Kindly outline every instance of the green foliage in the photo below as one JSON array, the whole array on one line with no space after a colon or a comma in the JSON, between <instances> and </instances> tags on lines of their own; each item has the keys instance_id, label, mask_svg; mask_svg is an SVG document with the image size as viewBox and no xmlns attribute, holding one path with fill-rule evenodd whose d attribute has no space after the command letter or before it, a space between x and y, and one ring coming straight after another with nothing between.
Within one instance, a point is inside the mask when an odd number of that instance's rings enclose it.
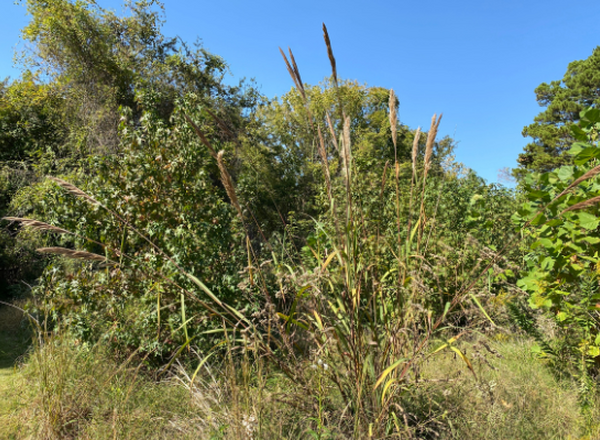
<instances>
[{"instance_id":1,"label":"green foliage","mask_svg":"<svg viewBox=\"0 0 600 440\"><path fill-rule=\"evenodd\" d=\"M243 242L230 205L225 202L225 192L218 184L218 171L214 162L189 125L185 125L182 110L177 110L174 117L179 119L172 129L151 115L142 116L139 127L124 116L121 129L121 155L98 159L89 166L95 171L91 178L78 177L82 186L101 204L93 204L66 195L60 189L50 186L36 208L39 217L69 230L76 235L60 237L59 244L101 254L118 263L118 267L103 270L89 265L71 267L67 277L57 277L51 267L38 289L38 296L52 305L53 310L69 322L75 334L85 340L97 339L112 329L113 340L118 348L139 347L161 358L172 353L191 338L196 338L195 344L203 344L201 333L212 326L206 310L181 298L181 289L191 289L191 284L175 265L182 267L190 274L200 279L222 300L234 307L248 306L248 298L234 294L239 281L238 271L244 256L233 244ZM172 260L167 262L157 251L161 248ZM201 117L201 109L189 112L194 119ZM148 238L152 245L140 237L137 232ZM185 325L181 309L186 311Z\"/></svg>"},{"instance_id":2,"label":"green foliage","mask_svg":"<svg viewBox=\"0 0 600 440\"><path fill-rule=\"evenodd\" d=\"M160 3L155 1L126 1L129 15L121 17L90 0L26 0L26 7L32 19L21 35L30 43L31 51L23 54L22 61L39 75L49 79L49 86L64 102L53 110L61 109L64 116L62 144L73 154L85 156L91 153L115 153L118 149L119 106L130 108L136 120L145 112L151 111L167 123L179 97L187 93L194 93L205 101L220 99L222 103L232 103L244 107L238 87L225 86L220 80L228 67L221 58L211 54L198 45L194 49L174 38L166 38L161 34Z\"/></svg>"},{"instance_id":3,"label":"green foliage","mask_svg":"<svg viewBox=\"0 0 600 440\"><path fill-rule=\"evenodd\" d=\"M9 84L6 81L0 84L0 162L14 168L32 167L34 161L39 161L45 154L58 153L59 143L65 138L63 133L65 121L62 116L62 99L58 90L53 84L40 84L32 74L28 72L21 79Z\"/></svg>"},{"instance_id":4,"label":"green foliage","mask_svg":"<svg viewBox=\"0 0 600 440\"><path fill-rule=\"evenodd\" d=\"M537 102L547 108L535 118L535 122L524 128L523 135L533 138L533 142L524 147L524 152L520 154L518 160L521 167L516 172L518 176L523 177L527 171L542 172L551 171L561 166L570 164L570 155L566 153L576 138L571 131L571 127L579 121L580 112L592 106L597 107L600 103L597 91L600 84L600 48L596 48L588 59L571 62L562 80L543 83L535 90Z\"/></svg>"},{"instance_id":5,"label":"green foliage","mask_svg":"<svg viewBox=\"0 0 600 440\"><path fill-rule=\"evenodd\" d=\"M572 128L572 135L577 141L568 152L574 165L565 165L551 172L526 176L524 180L526 195L528 200L514 217L520 224L533 225L531 251L526 260L528 269L518 285L529 293L529 305L535 309L541 309L544 315L551 319L557 329L556 335L543 346L552 348L548 354L561 357L557 367L567 373L577 375L584 383L588 373L595 377L599 373L600 339L598 272L600 265L600 242L598 200L600 193L600 184L598 180L600 149L597 142L600 125L600 112L594 108L580 112L580 124Z\"/></svg>"},{"instance_id":6,"label":"green foliage","mask_svg":"<svg viewBox=\"0 0 600 440\"><path fill-rule=\"evenodd\" d=\"M397 122L397 101L392 91L334 79L316 87L301 84L296 70L296 87L279 99L268 103L251 88L223 86L221 78L227 67L221 59L162 36L154 2L128 2L131 14L121 18L87 0L27 0L32 20L23 35L34 47L30 60L41 66L47 85L32 77L6 86L0 119L15 140L13 157L26 154L35 165L27 168L31 180L21 184L11 175L0 174L10 185L4 197L11 214L43 220L44 224L19 217L9 230L57 254L33 290L36 311L48 329L66 327L77 343L94 344L100 340L123 358L143 354L153 367L171 368L176 360L199 363L189 385L210 359L227 360L234 376L240 375L245 386L266 387L260 371L252 378L248 358L265 362L303 394L298 405L311 426L304 431L320 438L335 433L328 413L341 406L340 435L364 438L419 432L418 418L409 418L402 406L422 392L421 369L424 360L447 349L475 376L472 359L456 341L471 329L488 331L496 327L489 305L507 286L518 252L507 252L516 237L507 224L516 199L512 191L486 183L454 162L452 138L435 140L440 119L434 117L426 137ZM578 226L592 230L598 224L578 214ZM40 97L35 107L26 107L21 96ZM321 368L316 378L305 372L313 362ZM34 179L43 172L61 176L65 179ZM580 159L596 154L585 147L578 152ZM198 360L191 354L195 346L204 353ZM25 227L47 231L43 237ZM38 129L49 138L35 139ZM84 264L64 257L89 259ZM245 369L233 373L235 364Z\"/></svg>"},{"instance_id":7,"label":"green foliage","mask_svg":"<svg viewBox=\"0 0 600 440\"><path fill-rule=\"evenodd\" d=\"M247 133L242 137L243 147L237 152L239 161L233 163L232 171L237 177L236 187L240 198L259 221L260 227L268 239L273 232L280 232L283 225L288 225L288 231L293 231L295 245L303 246L303 238L313 229L313 219L328 211L327 191L321 156L319 152L317 127L321 126L332 180L341 181L343 171L339 147L343 124L337 107L341 102L350 121L351 137L354 159L362 172L371 173L374 179L380 179L386 160L394 160L394 148L390 135L390 124L387 111L389 90L361 85L355 82L341 82L337 90L329 81L317 86L305 85L306 100L299 91L294 89L268 104L259 107ZM411 134L407 127L399 126L400 161L409 161Z\"/></svg>"},{"instance_id":8,"label":"green foliage","mask_svg":"<svg viewBox=\"0 0 600 440\"><path fill-rule=\"evenodd\" d=\"M43 175L96 173L98 164L111 155L130 153L121 150L119 130L121 111L127 113L130 126L148 125L141 119L150 117L167 128L172 128L171 117L178 101L185 95L196 105L206 106L234 131L245 123L244 113L260 98L252 88L226 86L220 81L227 68L222 59L207 52L200 46L190 47L174 38L166 38L161 34L160 3L144 1L127 2L129 14L123 18L91 1L54 0L50 1L25 1L31 20L22 33L30 51L22 55L22 62L29 68L20 79L11 83L3 82L0 86L0 215L30 215L45 210L43 196L26 186L36 184ZM15 242L16 229L12 228L3 237L0 247L0 261L5 262L18 255L13 250L24 246ZM4 284L12 283L15 277L5 277L11 267L0 266ZM42 243L31 241L25 255ZM25 256L21 263L13 262L11 266L30 266ZM30 274L39 275L39 267Z\"/></svg>"}]
</instances>

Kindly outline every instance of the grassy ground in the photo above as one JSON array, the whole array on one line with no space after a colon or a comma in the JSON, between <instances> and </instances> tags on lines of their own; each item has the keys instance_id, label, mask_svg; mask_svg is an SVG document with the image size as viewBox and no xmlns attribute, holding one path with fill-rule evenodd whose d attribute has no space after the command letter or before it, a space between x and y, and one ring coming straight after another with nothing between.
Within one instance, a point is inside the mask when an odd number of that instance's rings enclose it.
<instances>
[{"instance_id":1,"label":"grassy ground","mask_svg":"<svg viewBox=\"0 0 600 440\"><path fill-rule=\"evenodd\" d=\"M33 351L24 364L20 361L28 346L28 338L22 326L21 313L3 306L0 310L0 397L0 439L8 439L171 439L256 439L313 438L308 431L312 419L281 402L300 400L292 383L274 377L257 400L257 390L233 385L226 369L206 370L191 389L185 371L180 370L170 380L157 383L143 377L136 364L118 365L99 347L82 347L67 338L56 339ZM479 439L600 439L600 432L585 432L586 421L579 411L576 385L558 382L531 351L531 343L520 339L511 339L501 342L474 343L468 348L477 376L473 375L452 352L442 352L430 358L421 371L424 384L414 396L408 396L403 405L414 424L406 438ZM321 439L341 439L345 437L333 423Z\"/></svg>"},{"instance_id":2,"label":"grassy ground","mask_svg":"<svg viewBox=\"0 0 600 440\"><path fill-rule=\"evenodd\" d=\"M24 325L22 312L10 307L0 305L0 396L10 396L11 398L0 398L0 439L16 439L21 438L19 434L21 430L18 417L11 417L14 413L18 412L21 405L19 401L23 403L28 399L22 399L22 395L28 391L23 385L22 377L19 373L18 365L19 361L28 349L30 339Z\"/></svg>"},{"instance_id":3,"label":"grassy ground","mask_svg":"<svg viewBox=\"0 0 600 440\"><path fill-rule=\"evenodd\" d=\"M597 418L597 412L583 416L578 403L578 389L573 382L557 380L539 357L532 353L532 341L515 338L501 343L487 342L485 347L479 342L468 347L476 375L472 374L454 353L448 352L436 357L432 357L424 368L423 375L437 381L429 393L437 406L446 409L447 424L443 437L465 440L472 439L599 439L600 431L589 418ZM466 343L463 349L467 350Z\"/></svg>"}]
</instances>

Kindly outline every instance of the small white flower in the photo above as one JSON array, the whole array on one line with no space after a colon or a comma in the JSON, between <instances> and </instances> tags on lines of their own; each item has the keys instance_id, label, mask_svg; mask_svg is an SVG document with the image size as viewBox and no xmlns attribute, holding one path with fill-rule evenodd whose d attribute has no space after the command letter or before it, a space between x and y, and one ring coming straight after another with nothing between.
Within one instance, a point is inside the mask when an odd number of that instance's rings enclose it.
<instances>
[{"instance_id":1,"label":"small white flower","mask_svg":"<svg viewBox=\"0 0 600 440\"><path fill-rule=\"evenodd\" d=\"M328 369L328 365L326 363L322 363L324 364L322 365L324 370L327 370Z\"/></svg>"},{"instance_id":2,"label":"small white flower","mask_svg":"<svg viewBox=\"0 0 600 440\"><path fill-rule=\"evenodd\" d=\"M320 359L318 359L318 362L317 362L320 367L323 363L324 362Z\"/></svg>"},{"instance_id":3,"label":"small white flower","mask_svg":"<svg viewBox=\"0 0 600 440\"><path fill-rule=\"evenodd\" d=\"M317 365L313 364L310 366L312 369L316 369L317 367Z\"/></svg>"}]
</instances>

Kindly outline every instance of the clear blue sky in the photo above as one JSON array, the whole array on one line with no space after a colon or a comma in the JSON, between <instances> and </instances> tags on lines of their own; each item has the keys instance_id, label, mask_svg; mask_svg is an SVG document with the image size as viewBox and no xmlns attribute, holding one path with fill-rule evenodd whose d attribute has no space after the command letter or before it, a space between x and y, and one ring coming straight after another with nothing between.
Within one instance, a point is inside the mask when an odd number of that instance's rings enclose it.
<instances>
[{"instance_id":1,"label":"clear blue sky","mask_svg":"<svg viewBox=\"0 0 600 440\"><path fill-rule=\"evenodd\" d=\"M373 0L369 2L310 0L299 2L256 0L224 0L219 1L165 0L166 13L165 36L179 36L190 43L200 38L208 50L223 57L228 63L235 78L255 78L263 93L270 97L281 95L290 89L292 84L278 51L279 46L293 50L304 81L315 85L331 72L322 38L321 23L327 23L341 77L372 85L394 89L400 101L399 118L411 128L428 125L433 113L445 113L439 132L452 136L458 143L456 158L491 182L496 181L498 169L505 167L516 167L516 157L528 141L520 135L522 130L541 109L535 101L534 89L541 83L561 79L570 61L587 58L600 42L600 1L513 0L399 1ZM0 0L0 77L18 77L19 72L12 64L13 51L19 40L19 31L27 22L25 8L8 0ZM120 0L96 0L103 7L121 11Z\"/></svg>"}]
</instances>

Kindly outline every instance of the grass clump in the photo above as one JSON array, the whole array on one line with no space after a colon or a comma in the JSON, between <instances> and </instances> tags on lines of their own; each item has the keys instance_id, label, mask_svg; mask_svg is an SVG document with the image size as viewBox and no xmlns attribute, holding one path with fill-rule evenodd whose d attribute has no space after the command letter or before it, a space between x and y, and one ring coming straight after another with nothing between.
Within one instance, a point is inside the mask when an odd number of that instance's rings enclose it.
<instances>
[{"instance_id":1,"label":"grass clump","mask_svg":"<svg viewBox=\"0 0 600 440\"><path fill-rule=\"evenodd\" d=\"M41 438L221 438L225 439L334 438L560 438L591 431L578 399L578 389L569 382L557 382L520 340L492 345L485 338L507 323L506 316L487 307L500 295L515 294L519 233L495 226L499 219L507 223L512 199L500 191L496 198L510 207L498 213L478 192L483 186L450 170L448 143L436 138L441 117L434 115L428 132L411 131L399 125L395 92L373 94L381 126L368 136L359 132L360 120L345 94L355 89L339 82L330 37L323 27L332 73L328 94L334 104L319 108L318 94L304 87L292 51L283 58L295 84L305 138L297 142L266 135L264 140L284 147L263 157L275 171L288 155L302 162L280 173L299 178L290 188L300 188L304 177L310 176L301 214L303 237L294 236L293 210L281 213L284 235L266 231L244 173L247 136L231 132L219 116L183 100L168 123L146 115L138 121L124 110L122 123L123 153L99 160L101 173L90 181L76 175L77 184L50 177L48 223L23 217L5 217L21 226L51 234L50 243L37 251L88 262L48 269L34 291L38 313L47 318L38 325L40 340L21 372L27 393L14 413L19 435ZM521 233L534 222L526 220Z\"/></svg>"},{"instance_id":2,"label":"grass clump","mask_svg":"<svg viewBox=\"0 0 600 440\"><path fill-rule=\"evenodd\" d=\"M11 386L7 407L8 413L1 415L12 423L2 427L4 438L67 439L142 438L146 439L180 438L184 439L207 438L207 428L204 422L193 415L190 395L183 388L173 383L154 382L142 374L139 363L136 367L133 362L121 364L117 363L100 344L93 346L82 345L68 336L55 336L48 339L30 355L19 371L19 383Z\"/></svg>"},{"instance_id":3,"label":"grass clump","mask_svg":"<svg viewBox=\"0 0 600 440\"><path fill-rule=\"evenodd\" d=\"M481 344L474 343L472 355L478 373L476 377L469 373L452 353L447 353L426 363L423 370L423 380L429 384L416 402L415 410L430 409L432 417L423 417L442 438L457 439L554 439L597 438L600 432L588 429L588 415L582 414L579 402L579 391L576 382L560 380L544 367L543 362L531 349L532 341L516 338L506 342Z\"/></svg>"}]
</instances>

